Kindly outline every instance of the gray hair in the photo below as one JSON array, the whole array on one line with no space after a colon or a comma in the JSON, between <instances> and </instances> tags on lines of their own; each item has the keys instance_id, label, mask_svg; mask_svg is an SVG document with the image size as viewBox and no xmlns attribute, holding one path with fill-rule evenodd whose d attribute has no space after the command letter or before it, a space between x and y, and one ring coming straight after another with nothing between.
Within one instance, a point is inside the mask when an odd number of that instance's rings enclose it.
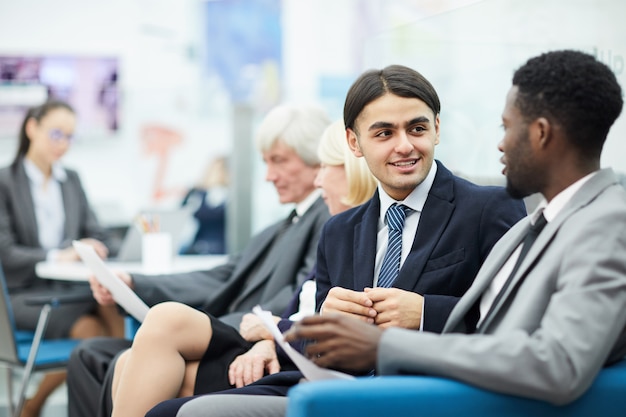
<instances>
[{"instance_id":1,"label":"gray hair","mask_svg":"<svg viewBox=\"0 0 626 417\"><path fill-rule=\"evenodd\" d=\"M322 133L331 122L324 110L316 106L281 105L274 108L266 115L257 130L255 139L258 149L263 152L268 150L274 145L276 141L280 141L294 150L299 157L309 166L318 166L320 162L317 152Z\"/></svg>"}]
</instances>

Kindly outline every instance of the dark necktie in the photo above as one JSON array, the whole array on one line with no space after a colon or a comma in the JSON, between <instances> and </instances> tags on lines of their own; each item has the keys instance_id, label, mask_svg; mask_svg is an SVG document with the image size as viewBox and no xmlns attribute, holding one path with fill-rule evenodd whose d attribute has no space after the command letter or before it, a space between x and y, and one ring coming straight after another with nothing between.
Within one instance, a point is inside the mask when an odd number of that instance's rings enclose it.
<instances>
[{"instance_id":1,"label":"dark necktie","mask_svg":"<svg viewBox=\"0 0 626 417\"><path fill-rule=\"evenodd\" d=\"M531 225L523 242L520 254L510 274L491 305L482 323L484 324L497 306L506 292L522 262L540 233L547 223L547 221L542 213L537 220L535 224ZM521 279L518 285L522 282L523 278Z\"/></svg>"},{"instance_id":2,"label":"dark necktie","mask_svg":"<svg viewBox=\"0 0 626 417\"><path fill-rule=\"evenodd\" d=\"M296 209L293 209L288 216L284 221L277 233L276 238L280 237L291 225L295 223L299 220L299 216L297 214Z\"/></svg>"},{"instance_id":3,"label":"dark necktie","mask_svg":"<svg viewBox=\"0 0 626 417\"><path fill-rule=\"evenodd\" d=\"M376 286L386 288L391 287L399 273L402 249L402 232L407 212L412 209L406 206L394 203L387 209L386 218L388 229L388 246L382 264Z\"/></svg>"},{"instance_id":4,"label":"dark necktie","mask_svg":"<svg viewBox=\"0 0 626 417\"><path fill-rule=\"evenodd\" d=\"M290 213L286 220L286 223L289 225L296 222L299 218L296 209L293 209Z\"/></svg>"}]
</instances>

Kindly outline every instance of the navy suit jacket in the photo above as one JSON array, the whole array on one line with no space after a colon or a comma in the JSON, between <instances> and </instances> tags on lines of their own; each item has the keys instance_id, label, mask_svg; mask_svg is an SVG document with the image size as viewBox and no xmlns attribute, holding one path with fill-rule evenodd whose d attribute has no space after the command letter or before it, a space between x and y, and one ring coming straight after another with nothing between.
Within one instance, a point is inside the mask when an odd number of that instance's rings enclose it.
<instances>
[{"instance_id":1,"label":"navy suit jacket","mask_svg":"<svg viewBox=\"0 0 626 417\"><path fill-rule=\"evenodd\" d=\"M523 201L512 199L502 187L480 186L455 176L438 161L437 173L421 214L416 235L410 252L402 267L393 287L415 292L424 296L424 331L440 332L450 312L458 300L470 286L481 265L495 243L514 224L527 214ZM359 291L373 286L378 226L380 211L380 200L377 192L371 200L362 205L332 217L324 226L318 247L317 268L317 306L319 310L331 287L337 286Z\"/></svg>"},{"instance_id":2,"label":"navy suit jacket","mask_svg":"<svg viewBox=\"0 0 626 417\"><path fill-rule=\"evenodd\" d=\"M425 295L424 331L440 332L450 312L460 297L469 288L483 261L495 243L512 225L525 216L526 210L523 201L511 199L502 187L491 187L478 186L455 176L438 161L438 171L421 215L416 236L411 250L393 286ZM318 310L331 287L336 286L357 290L373 286L373 279L380 206L379 197L377 193L371 200L363 205L332 217L324 226L318 247L316 270L317 294L317 304ZM282 371L276 374L269 375L243 388L221 391L220 394L286 395L289 388L297 383L304 376L298 371ZM182 404L196 397L186 397L163 402L151 410L146 417L174 417Z\"/></svg>"},{"instance_id":3,"label":"navy suit jacket","mask_svg":"<svg viewBox=\"0 0 626 417\"><path fill-rule=\"evenodd\" d=\"M526 210L523 201L511 199L502 187L482 187L456 177L438 161L437 174L423 209L411 251L403 265L398 278L393 286L424 295L424 330L440 333L452 308L471 284L483 261L495 243L512 225L525 216ZM367 203L332 217L324 226L318 247L316 271L318 311L331 287L338 286L360 291L373 285L380 202L377 194ZM219 394L283 395L304 376L298 371L282 371L275 374L266 376L254 383L241 388L222 391ZM182 404L196 397L188 397L165 401L153 408L145 417L174 417Z\"/></svg>"}]
</instances>

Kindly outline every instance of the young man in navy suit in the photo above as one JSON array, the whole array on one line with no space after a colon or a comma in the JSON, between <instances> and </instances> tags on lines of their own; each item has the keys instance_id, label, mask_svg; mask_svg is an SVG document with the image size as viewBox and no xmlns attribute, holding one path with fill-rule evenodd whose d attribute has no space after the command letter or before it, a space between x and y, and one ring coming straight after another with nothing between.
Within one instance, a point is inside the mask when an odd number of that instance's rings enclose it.
<instances>
[{"instance_id":1,"label":"young man in navy suit","mask_svg":"<svg viewBox=\"0 0 626 417\"><path fill-rule=\"evenodd\" d=\"M515 73L502 116L504 136L499 146L509 191L519 198L539 191L544 198L535 212L511 228L493 248L471 287L452 311L441 335L396 328L382 329L340 314L324 314L305 318L293 328L288 340L314 340L306 351L319 366L362 371L376 367L379 373L391 375L422 374L450 378L497 392L563 404L574 401L586 391L603 365L624 359L626 346L626 193L611 168L600 169L601 152L609 131L624 107L622 91L611 69L589 54L571 50L549 52L530 59ZM279 416L285 414L287 399L276 397L219 395L195 400L182 407L177 417L197 417L199 407L212 411L202 416ZM340 394L325 409L323 401L307 404L321 415L351 404L339 404ZM530 246L528 236L533 236L529 231L535 231L536 239ZM471 312L479 305L480 318ZM245 413L252 403L255 411Z\"/></svg>"},{"instance_id":2,"label":"young man in navy suit","mask_svg":"<svg viewBox=\"0 0 626 417\"><path fill-rule=\"evenodd\" d=\"M376 367L380 373L390 375L423 374L455 379L490 391L545 401L560 405L571 403L585 393L602 367L623 360L626 349L626 194L612 168L601 168L601 154L609 130L623 109L623 93L615 75L608 66L587 53L564 50L548 52L532 58L515 72L502 115L504 137L498 145L510 194L519 198L538 192L544 197L534 212L510 229L493 248L471 287L453 310L440 335L397 329L382 330L339 315L308 317L299 323L288 338L314 340L307 351L320 366L358 371ZM470 312L477 304L480 308L480 320Z\"/></svg>"},{"instance_id":3,"label":"young man in navy suit","mask_svg":"<svg viewBox=\"0 0 626 417\"><path fill-rule=\"evenodd\" d=\"M332 219L325 225L318 248L317 271L317 303L322 313L342 312L382 327L398 327L440 332L452 308L470 286L480 266L495 243L512 225L525 215L523 204L507 195L503 188L478 186L455 176L440 162L434 160L435 146L440 142L440 103L435 89L421 74L407 67L395 65L381 70L372 70L365 73L353 84L346 98L344 113L348 142L354 154L364 158L379 183L378 191L369 202ZM400 259L396 261L394 282L379 285L387 248L400 242L389 244L390 238L386 217L387 209L396 205L407 207L401 237Z\"/></svg>"},{"instance_id":4,"label":"young man in navy suit","mask_svg":"<svg viewBox=\"0 0 626 417\"><path fill-rule=\"evenodd\" d=\"M348 143L356 157L364 157L370 169L379 182L379 187L373 198L363 205L332 217L325 225L319 242L316 271L318 309L324 314L338 312L384 328L397 327L435 332L440 332L452 308L470 286L482 263L497 240L527 213L522 201L512 199L503 188L478 186L455 176L440 162L434 160L434 150L440 139L440 102L435 89L421 74L407 67L395 65L379 70L367 71L358 78L349 90L344 107L344 118ZM302 377L298 372L282 372L266 377L246 387L228 392L233 393L285 395L288 389ZM393 238L386 213L391 206L404 206L404 224ZM156 406L149 416L164 416ZM390 264L387 252L394 252L398 256Z\"/></svg>"}]
</instances>

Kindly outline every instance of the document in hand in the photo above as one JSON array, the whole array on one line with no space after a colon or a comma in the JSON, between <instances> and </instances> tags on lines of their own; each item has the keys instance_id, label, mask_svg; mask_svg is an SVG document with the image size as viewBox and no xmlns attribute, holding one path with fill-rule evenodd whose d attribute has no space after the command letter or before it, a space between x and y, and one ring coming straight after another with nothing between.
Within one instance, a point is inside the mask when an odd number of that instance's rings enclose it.
<instances>
[{"instance_id":1,"label":"document in hand","mask_svg":"<svg viewBox=\"0 0 626 417\"><path fill-rule=\"evenodd\" d=\"M113 272L96 253L94 248L88 245L78 241L73 241L73 246L83 261L90 269L94 274L99 283L110 291L115 301L127 312L140 322L143 322L149 308L134 292L130 287L129 287L117 276Z\"/></svg>"},{"instance_id":2,"label":"document in hand","mask_svg":"<svg viewBox=\"0 0 626 417\"><path fill-rule=\"evenodd\" d=\"M270 312L263 310L258 305L253 308L253 312L259 317L274 337L275 341L286 353L306 378L310 381L328 379L353 379L354 376L340 372L319 367L292 347L289 343L286 342L282 334L275 323Z\"/></svg>"}]
</instances>

